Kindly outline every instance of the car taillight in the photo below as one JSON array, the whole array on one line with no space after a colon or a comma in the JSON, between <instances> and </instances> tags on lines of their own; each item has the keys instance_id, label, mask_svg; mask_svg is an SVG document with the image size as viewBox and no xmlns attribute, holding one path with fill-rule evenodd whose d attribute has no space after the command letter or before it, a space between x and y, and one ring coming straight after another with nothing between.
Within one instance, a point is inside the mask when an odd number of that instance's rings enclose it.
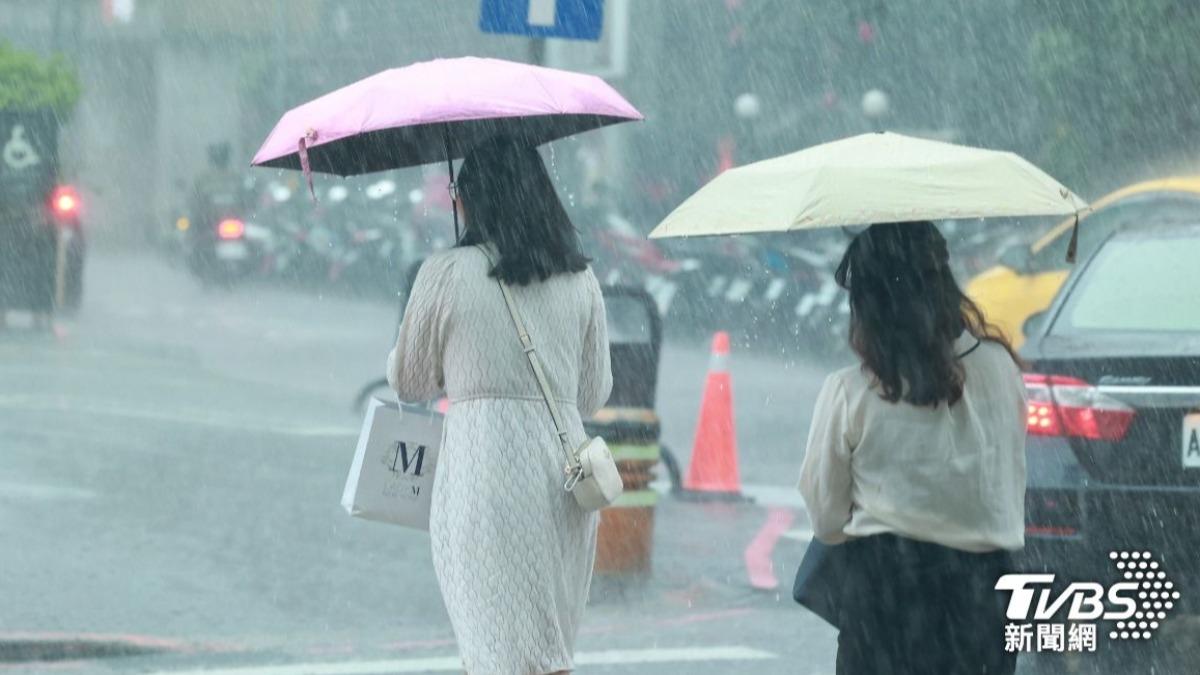
<instances>
[{"instance_id":1,"label":"car taillight","mask_svg":"<svg viewBox=\"0 0 1200 675\"><path fill-rule=\"evenodd\" d=\"M60 217L66 217L74 215L78 212L80 204L79 196L76 190L70 186L64 185L56 187L52 194L51 199L51 206L55 214Z\"/></svg>"},{"instance_id":2,"label":"car taillight","mask_svg":"<svg viewBox=\"0 0 1200 675\"><path fill-rule=\"evenodd\" d=\"M245 234L245 224L240 220L231 218L220 221L217 227L217 233L219 238L225 240L239 239Z\"/></svg>"},{"instance_id":3,"label":"car taillight","mask_svg":"<svg viewBox=\"0 0 1200 675\"><path fill-rule=\"evenodd\" d=\"M1026 374L1024 378L1028 401L1027 416L1027 432L1032 435L1078 437L1094 440L1117 441L1123 439L1135 415L1135 410L1121 402L1102 393L1095 387L1077 378L1056 375Z\"/></svg>"}]
</instances>

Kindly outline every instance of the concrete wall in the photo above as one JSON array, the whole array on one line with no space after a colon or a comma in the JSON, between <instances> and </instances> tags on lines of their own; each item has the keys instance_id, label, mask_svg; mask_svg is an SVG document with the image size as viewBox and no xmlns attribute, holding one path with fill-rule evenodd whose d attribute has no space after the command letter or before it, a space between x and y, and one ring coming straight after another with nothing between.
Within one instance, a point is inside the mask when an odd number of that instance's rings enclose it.
<instances>
[{"instance_id":1,"label":"concrete wall","mask_svg":"<svg viewBox=\"0 0 1200 675\"><path fill-rule=\"evenodd\" d=\"M158 156L154 131L158 114L155 96L157 65L153 51L144 43L111 44L102 49L88 50L91 57L80 62L80 76L87 84L73 123L73 168L85 196L87 225L94 241L135 241L142 238L155 209Z\"/></svg>"},{"instance_id":2,"label":"concrete wall","mask_svg":"<svg viewBox=\"0 0 1200 675\"><path fill-rule=\"evenodd\" d=\"M242 106L238 96L238 70L229 63L229 55L202 48L183 46L160 49L157 55L156 106L159 113L151 136L155 139L158 170L154 176L156 227L169 227L180 213L179 209L186 203L186 190L193 178L207 166L207 146L218 142L229 142L233 147L234 166L247 164L240 160L249 156L253 149L239 146L238 133Z\"/></svg>"},{"instance_id":3,"label":"concrete wall","mask_svg":"<svg viewBox=\"0 0 1200 675\"><path fill-rule=\"evenodd\" d=\"M77 183L86 200L88 226L94 242L123 244L143 241L149 232L171 225L185 196L178 185L188 185L206 163L205 146L221 140L233 143L235 164L245 165L274 121L290 106L383 69L430 58L471 55L527 60L530 42L525 37L486 35L478 31L479 0L267 0L139 0L133 23L105 24L99 0L0 0L0 38L43 54L61 50L77 63L85 92L61 139L66 176ZM619 145L611 142L629 132L599 133L577 145L566 144L555 157L563 183L579 181L578 155L600 154L606 171L613 171ZM282 76L282 86L247 96L243 79L249 67Z\"/></svg>"}]
</instances>

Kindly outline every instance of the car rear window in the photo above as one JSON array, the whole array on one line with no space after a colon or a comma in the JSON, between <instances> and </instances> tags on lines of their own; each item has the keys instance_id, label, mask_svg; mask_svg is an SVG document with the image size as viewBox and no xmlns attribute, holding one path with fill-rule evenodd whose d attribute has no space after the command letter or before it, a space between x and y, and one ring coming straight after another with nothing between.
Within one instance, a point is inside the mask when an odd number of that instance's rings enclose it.
<instances>
[{"instance_id":1,"label":"car rear window","mask_svg":"<svg viewBox=\"0 0 1200 675\"><path fill-rule=\"evenodd\" d=\"M1177 332L1200 333L1200 251L1200 228L1117 238L1106 243L1073 289L1051 332L1056 334L1090 332Z\"/></svg>"},{"instance_id":2,"label":"car rear window","mask_svg":"<svg viewBox=\"0 0 1200 675\"><path fill-rule=\"evenodd\" d=\"M1175 221L1200 216L1200 197L1151 193L1127 197L1104 207L1083 219L1080 226L1078 248L1081 259L1085 258L1093 251L1111 234L1120 228L1145 226L1168 219ZM1070 269L1070 264L1065 261L1070 238L1070 228L1065 228L1052 240L1033 254L1032 267L1037 270Z\"/></svg>"}]
</instances>

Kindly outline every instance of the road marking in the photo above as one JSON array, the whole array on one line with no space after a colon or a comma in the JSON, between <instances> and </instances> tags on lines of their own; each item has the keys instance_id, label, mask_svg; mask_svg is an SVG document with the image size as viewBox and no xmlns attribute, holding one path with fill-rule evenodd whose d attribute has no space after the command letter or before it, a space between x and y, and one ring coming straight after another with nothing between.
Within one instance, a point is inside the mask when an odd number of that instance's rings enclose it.
<instances>
[{"instance_id":1,"label":"road marking","mask_svg":"<svg viewBox=\"0 0 1200 675\"><path fill-rule=\"evenodd\" d=\"M657 648L634 650L613 650L580 654L576 659L577 665L611 665L692 662L767 660L778 658L776 654L743 646L717 646L704 648Z\"/></svg>"},{"instance_id":2,"label":"road marking","mask_svg":"<svg viewBox=\"0 0 1200 675\"><path fill-rule=\"evenodd\" d=\"M360 428L356 426L304 426L290 424L282 420L263 422L243 418L187 415L174 412L112 405L104 405L94 402L75 401L27 396L0 396L0 409L19 410L29 412L69 413L73 415L89 415L206 427L232 431L255 432L305 437L353 437L359 434Z\"/></svg>"},{"instance_id":3,"label":"road marking","mask_svg":"<svg viewBox=\"0 0 1200 675\"><path fill-rule=\"evenodd\" d=\"M742 488L743 494L753 499L755 503L765 506L773 506L786 507L806 512L803 499L796 487L791 485L776 485L744 484Z\"/></svg>"},{"instance_id":4,"label":"road marking","mask_svg":"<svg viewBox=\"0 0 1200 675\"><path fill-rule=\"evenodd\" d=\"M814 538L814 534L812 530L807 528L798 528L787 531L781 535L784 538L809 543Z\"/></svg>"},{"instance_id":5,"label":"road marking","mask_svg":"<svg viewBox=\"0 0 1200 675\"><path fill-rule=\"evenodd\" d=\"M43 485L28 483L18 483L0 482L0 498L16 498L40 500L67 500L71 499L80 500L93 499L98 496L95 492L83 489L63 486Z\"/></svg>"},{"instance_id":6,"label":"road marking","mask_svg":"<svg viewBox=\"0 0 1200 675\"><path fill-rule=\"evenodd\" d=\"M462 672L462 664L458 656L386 660L313 663L299 663L265 666L159 671L156 675L381 675L395 673L440 672ZM715 646L705 647L664 649L660 648L583 652L577 655L575 661L577 666L618 665L638 665L671 663L773 660L779 657L774 653L742 646Z\"/></svg>"},{"instance_id":7,"label":"road marking","mask_svg":"<svg viewBox=\"0 0 1200 675\"><path fill-rule=\"evenodd\" d=\"M794 511L780 507L773 507L768 510L767 519L763 526L745 550L744 559L751 586L758 589L771 590L778 588L779 582L774 573L772 558L773 551L782 534L788 530L794 518Z\"/></svg>"},{"instance_id":8,"label":"road marking","mask_svg":"<svg viewBox=\"0 0 1200 675\"><path fill-rule=\"evenodd\" d=\"M755 505L770 507L786 507L802 513L807 513L802 497L794 486L778 485L750 484L743 483L741 490L743 496L748 497ZM670 495L672 488L671 484L666 478L651 482L650 487L663 495Z\"/></svg>"}]
</instances>

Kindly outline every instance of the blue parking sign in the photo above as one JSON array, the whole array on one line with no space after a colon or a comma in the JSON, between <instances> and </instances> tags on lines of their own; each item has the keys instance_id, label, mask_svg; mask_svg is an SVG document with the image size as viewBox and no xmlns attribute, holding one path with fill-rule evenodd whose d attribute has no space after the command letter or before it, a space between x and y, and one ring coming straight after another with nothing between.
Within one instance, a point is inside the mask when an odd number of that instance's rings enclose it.
<instances>
[{"instance_id":1,"label":"blue parking sign","mask_svg":"<svg viewBox=\"0 0 1200 675\"><path fill-rule=\"evenodd\" d=\"M481 8L480 27L483 32L519 35L540 38L560 38L599 41L603 24L603 0L483 0Z\"/></svg>"}]
</instances>

